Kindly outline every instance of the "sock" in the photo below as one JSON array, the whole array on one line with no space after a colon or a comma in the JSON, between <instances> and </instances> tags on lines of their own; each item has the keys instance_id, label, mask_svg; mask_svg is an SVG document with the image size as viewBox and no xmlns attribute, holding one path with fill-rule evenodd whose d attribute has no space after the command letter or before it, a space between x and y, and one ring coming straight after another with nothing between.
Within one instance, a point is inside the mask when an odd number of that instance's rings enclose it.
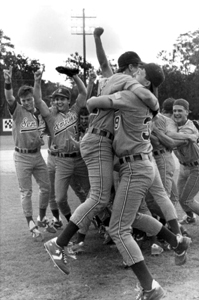
<instances>
[{"instance_id":1,"label":"sock","mask_svg":"<svg viewBox=\"0 0 199 300\"><path fill-rule=\"evenodd\" d=\"M43 219L46 215L46 208L44 209L40 208L39 211L40 221L44 220Z\"/></svg>"},{"instance_id":2,"label":"sock","mask_svg":"<svg viewBox=\"0 0 199 300\"><path fill-rule=\"evenodd\" d=\"M188 217L193 218L194 216L193 212L186 212L186 213Z\"/></svg>"},{"instance_id":3,"label":"sock","mask_svg":"<svg viewBox=\"0 0 199 300\"><path fill-rule=\"evenodd\" d=\"M31 221L33 221L34 223L33 218L31 215L30 217L26 217L26 219L29 227L30 220Z\"/></svg>"},{"instance_id":4,"label":"sock","mask_svg":"<svg viewBox=\"0 0 199 300\"><path fill-rule=\"evenodd\" d=\"M152 284L153 280L152 276L147 267L145 261L140 261L140 262L133 264L131 267L133 271L137 277L143 289L148 291L152 289Z\"/></svg>"},{"instance_id":5,"label":"sock","mask_svg":"<svg viewBox=\"0 0 199 300\"><path fill-rule=\"evenodd\" d=\"M77 241L78 245L80 242L84 242L86 235L79 232L78 231L77 237Z\"/></svg>"},{"instance_id":6,"label":"sock","mask_svg":"<svg viewBox=\"0 0 199 300\"><path fill-rule=\"evenodd\" d=\"M66 220L69 222L70 221L71 213L70 213L66 215L65 216Z\"/></svg>"},{"instance_id":7,"label":"sock","mask_svg":"<svg viewBox=\"0 0 199 300\"><path fill-rule=\"evenodd\" d=\"M70 220L68 224L65 228L62 233L58 236L57 241L57 245L61 247L66 247L71 239L74 235L79 229L79 228L76 224L71 221Z\"/></svg>"},{"instance_id":8,"label":"sock","mask_svg":"<svg viewBox=\"0 0 199 300\"><path fill-rule=\"evenodd\" d=\"M158 237L162 239L163 239L170 244L172 248L173 248L177 247L178 243L176 237L177 236L165 227L163 225L160 231L159 230Z\"/></svg>"},{"instance_id":9,"label":"sock","mask_svg":"<svg viewBox=\"0 0 199 300\"><path fill-rule=\"evenodd\" d=\"M55 210L51 210L53 216L58 220L59 220L59 210L57 209L53 209Z\"/></svg>"},{"instance_id":10,"label":"sock","mask_svg":"<svg viewBox=\"0 0 199 300\"><path fill-rule=\"evenodd\" d=\"M171 229L174 234L181 234L181 232L179 224L177 220L178 219L175 219L168 221L168 223Z\"/></svg>"},{"instance_id":11,"label":"sock","mask_svg":"<svg viewBox=\"0 0 199 300\"><path fill-rule=\"evenodd\" d=\"M35 226L35 224L33 220L30 220L29 224L28 225L30 230L32 230Z\"/></svg>"}]
</instances>

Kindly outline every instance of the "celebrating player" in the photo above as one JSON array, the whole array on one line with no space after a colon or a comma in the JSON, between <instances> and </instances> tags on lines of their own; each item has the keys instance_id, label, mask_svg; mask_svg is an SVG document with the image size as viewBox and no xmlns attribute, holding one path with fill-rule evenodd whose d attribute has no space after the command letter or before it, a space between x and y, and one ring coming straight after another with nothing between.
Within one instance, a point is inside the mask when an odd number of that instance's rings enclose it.
<instances>
[{"instance_id":1,"label":"celebrating player","mask_svg":"<svg viewBox=\"0 0 199 300\"><path fill-rule=\"evenodd\" d=\"M51 225L46 217L46 211L49 200L49 194L50 186L46 164L41 154L40 149L43 143L41 127L44 125L44 121L41 125L42 120L41 116L35 107L33 95L33 87L24 85L18 90L18 95L20 99L20 104L18 103L13 95L12 82L12 67L8 70L4 70L5 86L5 96L8 103L10 113L13 119L13 136L15 144L14 160L19 187L21 195L21 202L24 214L28 223L32 236L36 241L43 240L42 234L38 229L38 227L35 223L33 217L32 202L31 198L32 194L32 175L35 179L39 186L39 208L38 225L55 234L56 229Z\"/></svg>"},{"instance_id":2,"label":"celebrating player","mask_svg":"<svg viewBox=\"0 0 199 300\"><path fill-rule=\"evenodd\" d=\"M71 212L67 199L67 193L71 178L75 176L83 190L82 197L82 202L84 201L89 191L90 187L87 168L80 154L79 147L78 115L80 111L81 107L85 107L86 101L86 89L83 83L77 74L73 75L72 76L79 90L79 94L74 105L69 109L70 101L70 92L68 88L64 87L60 87L52 94L52 98L56 100L57 104L57 110L52 114L47 106L41 97L41 81L42 73L39 69L35 74L34 96L36 105L45 119L47 123L52 141L50 148L50 155L55 156L56 171L55 174L55 190L56 200L61 211L68 221L70 220Z\"/></svg>"}]
</instances>

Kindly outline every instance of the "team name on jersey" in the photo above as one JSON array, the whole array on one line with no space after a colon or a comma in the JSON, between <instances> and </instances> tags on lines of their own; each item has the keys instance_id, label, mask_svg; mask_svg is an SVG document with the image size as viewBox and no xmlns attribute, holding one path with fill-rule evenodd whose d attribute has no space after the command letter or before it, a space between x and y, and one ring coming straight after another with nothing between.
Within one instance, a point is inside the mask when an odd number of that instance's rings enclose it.
<instances>
[{"instance_id":1,"label":"team name on jersey","mask_svg":"<svg viewBox=\"0 0 199 300\"><path fill-rule=\"evenodd\" d=\"M56 136L70 127L76 124L77 120L77 117L75 113L70 113L70 115L67 115L67 118L65 118L61 121L60 122L56 122L54 128L53 127L54 133L55 137Z\"/></svg>"},{"instance_id":2,"label":"team name on jersey","mask_svg":"<svg viewBox=\"0 0 199 300\"><path fill-rule=\"evenodd\" d=\"M29 132L33 131L38 130L38 125L36 120L31 120L30 122L26 116L22 121L22 123L20 125L20 131L21 133L25 132Z\"/></svg>"}]
</instances>

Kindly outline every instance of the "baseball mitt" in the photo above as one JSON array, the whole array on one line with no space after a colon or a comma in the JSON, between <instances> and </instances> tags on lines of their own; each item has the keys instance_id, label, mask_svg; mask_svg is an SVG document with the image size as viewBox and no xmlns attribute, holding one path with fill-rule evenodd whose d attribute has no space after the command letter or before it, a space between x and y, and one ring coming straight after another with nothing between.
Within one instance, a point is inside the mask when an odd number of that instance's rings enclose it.
<instances>
[{"instance_id":1,"label":"baseball mitt","mask_svg":"<svg viewBox=\"0 0 199 300\"><path fill-rule=\"evenodd\" d=\"M60 66L56 67L56 69L59 73L64 74L70 77L74 77L73 76L78 74L79 73L79 69L75 68L63 67L64 66Z\"/></svg>"}]
</instances>

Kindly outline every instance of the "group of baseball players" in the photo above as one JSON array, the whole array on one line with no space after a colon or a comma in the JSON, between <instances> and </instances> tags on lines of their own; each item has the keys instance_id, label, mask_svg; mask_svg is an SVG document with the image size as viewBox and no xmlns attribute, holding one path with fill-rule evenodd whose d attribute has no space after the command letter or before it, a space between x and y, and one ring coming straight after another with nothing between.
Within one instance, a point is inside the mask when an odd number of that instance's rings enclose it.
<instances>
[{"instance_id":1,"label":"group of baseball players","mask_svg":"<svg viewBox=\"0 0 199 300\"><path fill-rule=\"evenodd\" d=\"M56 68L60 73L71 76L79 90L75 103L71 106L71 93L67 87L61 86L51 94L51 108L42 100L41 85L43 70L36 71L34 75L34 87L23 86L18 90L19 103L13 95L12 84L12 68L4 70L5 86L5 95L13 122L13 136L15 144L14 159L21 197L22 208L33 238L42 241L43 237L40 227L51 233L56 233L57 229L63 229L58 236L47 241L44 246L55 265L65 274L69 274L70 258L76 258L76 254L83 244L90 225L109 205L113 186L116 193L111 208L111 213L107 227L108 235L115 244L122 257L124 264L133 271L139 282L139 291L136 299L162 299L166 292L153 277L147 266L139 244L132 232L144 233L152 238L155 246L154 251L163 249L155 243L157 238L166 242L174 253L175 264L179 266L186 263L188 250L191 241L182 225L196 222L196 215L199 215L199 204L194 198L199 190L199 147L197 143L199 134L193 122L188 119L189 111L189 104L187 100L169 98L164 101L161 114L158 99L158 87L164 82L164 73L159 65L152 63L143 63L137 53L130 51L123 53L118 59L118 72L114 74L105 54L101 39L104 30L100 27L94 29L94 38L97 56L103 76L99 81L97 96L89 98L95 78L92 74L87 89L77 73L66 67ZM39 213L36 223L33 218L32 203L32 175L39 186ZM71 213L67 195L69 184L80 200L80 205ZM48 133L48 155L46 164L40 152L43 142L43 134ZM180 168L177 186L174 179L175 165L173 150L179 161ZM185 213L183 220L179 222L175 206L178 201ZM49 203L54 221L49 221L45 214ZM64 229L60 213L66 218L67 223ZM77 234L76 244L72 244L71 239ZM88 120L89 113L88 129L84 126Z\"/></svg>"}]
</instances>

